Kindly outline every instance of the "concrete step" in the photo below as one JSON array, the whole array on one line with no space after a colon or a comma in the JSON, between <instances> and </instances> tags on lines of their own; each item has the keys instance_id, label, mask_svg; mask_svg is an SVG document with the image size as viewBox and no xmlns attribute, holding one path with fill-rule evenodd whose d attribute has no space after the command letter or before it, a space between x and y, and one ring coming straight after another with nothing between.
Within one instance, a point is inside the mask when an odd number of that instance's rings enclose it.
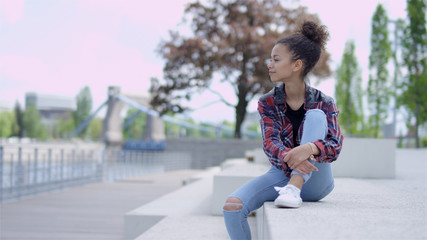
<instances>
[{"instance_id":1,"label":"concrete step","mask_svg":"<svg viewBox=\"0 0 427 240\"><path fill-rule=\"evenodd\" d=\"M209 215L210 211L212 195L213 175L219 172L220 168L218 167L214 167L190 180L191 183L177 190L163 196L153 201L135 209L125 214L124 218L125 220L125 239L133 239L149 229L168 216L180 216L203 215Z\"/></svg>"},{"instance_id":2,"label":"concrete step","mask_svg":"<svg viewBox=\"0 0 427 240\"><path fill-rule=\"evenodd\" d=\"M287 239L388 239L427 239L427 203L425 195L403 190L401 187L389 184L390 180L386 181L343 178L336 178L335 183L335 189L331 194L321 201L317 202L304 202L301 208L296 209L276 208L272 202L266 202L262 209L264 214L258 214L257 217L263 225L259 231L259 239L283 239L284 233Z\"/></svg>"}]
</instances>

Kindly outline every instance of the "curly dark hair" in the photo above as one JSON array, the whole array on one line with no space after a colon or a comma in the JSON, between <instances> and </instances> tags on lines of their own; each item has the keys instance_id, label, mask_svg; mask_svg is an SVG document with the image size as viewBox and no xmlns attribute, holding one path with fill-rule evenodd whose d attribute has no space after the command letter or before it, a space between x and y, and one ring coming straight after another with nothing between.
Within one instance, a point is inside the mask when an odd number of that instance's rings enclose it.
<instances>
[{"instance_id":1,"label":"curly dark hair","mask_svg":"<svg viewBox=\"0 0 427 240\"><path fill-rule=\"evenodd\" d=\"M320 57L322 49L324 49L325 44L329 37L329 34L325 25L320 26L316 23L311 21L305 21L301 26L300 30L296 33L287 37L281 39L276 42L276 44L283 44L287 46L289 51L291 52L293 61L300 59L303 63L303 70L302 74L304 78L310 71L311 71L318 61Z\"/></svg>"}]
</instances>

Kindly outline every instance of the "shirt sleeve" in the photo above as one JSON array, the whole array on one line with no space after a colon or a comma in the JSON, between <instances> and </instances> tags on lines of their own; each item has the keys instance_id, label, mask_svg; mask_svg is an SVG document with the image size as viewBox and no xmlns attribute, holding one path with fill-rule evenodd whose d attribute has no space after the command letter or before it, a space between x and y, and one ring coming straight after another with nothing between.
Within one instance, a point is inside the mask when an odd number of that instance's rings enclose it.
<instances>
[{"instance_id":1,"label":"shirt sleeve","mask_svg":"<svg viewBox=\"0 0 427 240\"><path fill-rule=\"evenodd\" d=\"M338 116L339 112L336 107L335 103L332 100L328 105L326 113L327 118L328 130L327 137L323 140L318 140L313 143L318 147L320 151L320 155L315 157L315 161L320 162L332 162L337 160L342 148L343 136L340 130L340 127L338 123Z\"/></svg>"},{"instance_id":2,"label":"shirt sleeve","mask_svg":"<svg viewBox=\"0 0 427 240\"><path fill-rule=\"evenodd\" d=\"M291 149L284 146L284 145L280 137L282 127L278 118L277 114L275 113L273 99L268 99L267 100L258 102L258 110L261 117L260 122L261 129L263 140L263 148L271 164L282 170L289 170L288 166L283 160L287 152ZM268 101L270 100L271 102L269 105Z\"/></svg>"}]
</instances>

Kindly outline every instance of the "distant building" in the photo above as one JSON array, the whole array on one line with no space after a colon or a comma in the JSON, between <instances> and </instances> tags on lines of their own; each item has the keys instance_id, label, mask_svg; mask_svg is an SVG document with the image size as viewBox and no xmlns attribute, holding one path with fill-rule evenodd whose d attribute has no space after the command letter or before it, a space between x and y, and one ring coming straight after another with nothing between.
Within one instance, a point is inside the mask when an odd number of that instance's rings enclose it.
<instances>
[{"instance_id":1,"label":"distant building","mask_svg":"<svg viewBox=\"0 0 427 240\"><path fill-rule=\"evenodd\" d=\"M32 101L40 113L42 122L46 124L48 127L54 124L59 120L63 119L64 120L69 119L71 116L70 111L75 110L75 101L73 97L61 96L54 95L42 94L31 92L26 93L25 100L25 109L29 106Z\"/></svg>"}]
</instances>

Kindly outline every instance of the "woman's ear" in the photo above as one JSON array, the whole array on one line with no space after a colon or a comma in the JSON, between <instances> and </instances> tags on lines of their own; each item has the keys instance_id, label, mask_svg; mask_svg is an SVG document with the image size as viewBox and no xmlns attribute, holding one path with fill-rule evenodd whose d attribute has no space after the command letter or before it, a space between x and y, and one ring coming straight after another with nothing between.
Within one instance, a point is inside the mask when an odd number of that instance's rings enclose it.
<instances>
[{"instance_id":1,"label":"woman's ear","mask_svg":"<svg viewBox=\"0 0 427 240\"><path fill-rule=\"evenodd\" d=\"M303 66L303 62L299 59L298 59L294 62L294 66L293 71L297 72L298 71L302 70Z\"/></svg>"}]
</instances>

